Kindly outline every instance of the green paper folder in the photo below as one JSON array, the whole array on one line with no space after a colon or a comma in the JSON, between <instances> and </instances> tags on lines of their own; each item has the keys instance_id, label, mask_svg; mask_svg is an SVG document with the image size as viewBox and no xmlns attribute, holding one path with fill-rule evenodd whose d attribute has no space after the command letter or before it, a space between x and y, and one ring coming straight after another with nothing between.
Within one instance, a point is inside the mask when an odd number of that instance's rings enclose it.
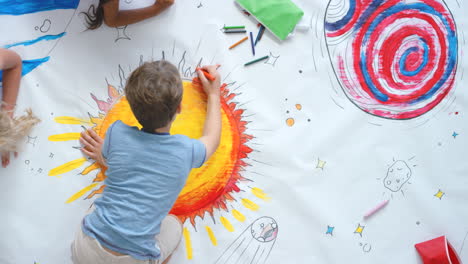
<instances>
[{"instance_id":1,"label":"green paper folder","mask_svg":"<svg viewBox=\"0 0 468 264\"><path fill-rule=\"evenodd\" d=\"M289 0L235 0L239 5L250 13L261 23L275 35L283 41L292 31L304 14L302 10Z\"/></svg>"}]
</instances>

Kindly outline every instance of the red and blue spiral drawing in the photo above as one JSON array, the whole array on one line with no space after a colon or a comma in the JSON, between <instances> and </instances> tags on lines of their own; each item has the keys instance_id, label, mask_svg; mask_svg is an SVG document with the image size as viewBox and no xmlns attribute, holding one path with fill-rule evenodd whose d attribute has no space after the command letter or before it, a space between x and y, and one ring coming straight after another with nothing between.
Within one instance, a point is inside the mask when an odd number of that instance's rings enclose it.
<instances>
[{"instance_id":1,"label":"red and blue spiral drawing","mask_svg":"<svg viewBox=\"0 0 468 264\"><path fill-rule=\"evenodd\" d=\"M383 118L403 120L418 117L433 109L449 95L454 85L457 67L458 47L456 24L445 2L440 0L331 0L328 6L325 21L325 32L329 54L337 77L346 95L354 104L367 113Z\"/></svg>"}]
</instances>

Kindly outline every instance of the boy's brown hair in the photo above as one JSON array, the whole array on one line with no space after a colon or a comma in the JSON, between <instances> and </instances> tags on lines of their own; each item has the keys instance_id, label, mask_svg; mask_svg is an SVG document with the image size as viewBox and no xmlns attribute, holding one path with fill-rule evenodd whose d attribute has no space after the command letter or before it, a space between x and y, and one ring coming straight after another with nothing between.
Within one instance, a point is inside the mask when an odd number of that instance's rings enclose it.
<instances>
[{"instance_id":1,"label":"boy's brown hair","mask_svg":"<svg viewBox=\"0 0 468 264\"><path fill-rule=\"evenodd\" d=\"M161 60L162 61L147 62L142 65L132 72L127 82L125 89L126 97L129 103L133 113L146 132L152 132L156 129L166 126L175 116L177 109L181 102L183 93L182 82L180 75L176 67L167 61Z\"/></svg>"}]
</instances>

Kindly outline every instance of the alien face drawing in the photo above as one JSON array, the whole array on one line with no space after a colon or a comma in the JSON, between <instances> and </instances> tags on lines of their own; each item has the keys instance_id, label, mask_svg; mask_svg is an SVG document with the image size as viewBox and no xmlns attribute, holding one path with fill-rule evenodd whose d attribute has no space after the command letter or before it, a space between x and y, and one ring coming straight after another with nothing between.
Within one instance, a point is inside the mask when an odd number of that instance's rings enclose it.
<instances>
[{"instance_id":1,"label":"alien face drawing","mask_svg":"<svg viewBox=\"0 0 468 264\"><path fill-rule=\"evenodd\" d=\"M399 160L397 160L390 166L387 172L387 174L383 181L385 188L386 188L393 192L399 192L404 185L404 184L408 182L411 177L412 173L411 169L410 168L405 161Z\"/></svg>"},{"instance_id":2,"label":"alien face drawing","mask_svg":"<svg viewBox=\"0 0 468 264\"><path fill-rule=\"evenodd\" d=\"M253 222L229 245L215 262L215 264L265 264L267 261L270 254L274 247L278 234L278 223L272 218L264 215Z\"/></svg>"},{"instance_id":3,"label":"alien face drawing","mask_svg":"<svg viewBox=\"0 0 468 264\"><path fill-rule=\"evenodd\" d=\"M258 219L251 225L251 233L252 235L257 241L262 242L269 242L276 239L277 233L278 233L278 229L276 221L272 218L268 217L262 217Z\"/></svg>"}]
</instances>

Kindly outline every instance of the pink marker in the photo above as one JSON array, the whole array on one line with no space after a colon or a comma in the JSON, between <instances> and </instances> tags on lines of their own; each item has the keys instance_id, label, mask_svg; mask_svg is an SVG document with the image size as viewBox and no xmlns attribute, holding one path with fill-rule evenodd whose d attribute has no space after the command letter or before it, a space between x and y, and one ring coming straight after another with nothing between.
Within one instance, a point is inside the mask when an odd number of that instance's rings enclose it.
<instances>
[{"instance_id":1,"label":"pink marker","mask_svg":"<svg viewBox=\"0 0 468 264\"><path fill-rule=\"evenodd\" d=\"M364 215L365 220L367 218L368 218L374 214L378 211L380 210L388 204L389 200L387 200L381 203L371 210Z\"/></svg>"}]
</instances>

